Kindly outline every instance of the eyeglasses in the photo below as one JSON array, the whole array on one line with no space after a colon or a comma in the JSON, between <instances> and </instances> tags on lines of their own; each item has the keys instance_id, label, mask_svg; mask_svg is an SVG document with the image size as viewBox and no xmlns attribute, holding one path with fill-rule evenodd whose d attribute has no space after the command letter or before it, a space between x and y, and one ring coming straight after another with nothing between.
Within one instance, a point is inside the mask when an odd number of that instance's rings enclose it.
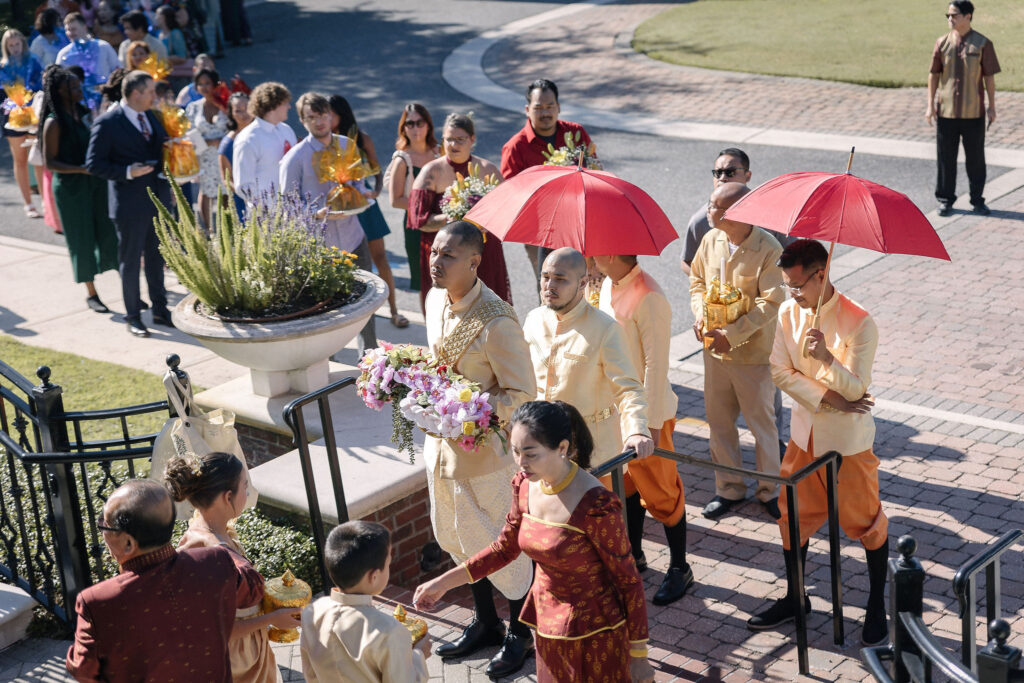
<instances>
[{"instance_id":1,"label":"eyeglasses","mask_svg":"<svg viewBox=\"0 0 1024 683\"><path fill-rule=\"evenodd\" d=\"M740 171L744 171L748 170L744 168L729 167L721 169L712 169L711 173L715 179L719 179L736 176Z\"/></svg>"},{"instance_id":2,"label":"eyeglasses","mask_svg":"<svg viewBox=\"0 0 1024 683\"><path fill-rule=\"evenodd\" d=\"M469 142L469 137L460 137L456 138L448 137L443 139L444 143L448 145L456 145L460 146L465 144Z\"/></svg>"},{"instance_id":3,"label":"eyeglasses","mask_svg":"<svg viewBox=\"0 0 1024 683\"><path fill-rule=\"evenodd\" d=\"M101 531L105 531L117 533L123 532L124 530L120 528L112 527L107 524L102 512L96 521L96 527Z\"/></svg>"},{"instance_id":4,"label":"eyeglasses","mask_svg":"<svg viewBox=\"0 0 1024 683\"><path fill-rule=\"evenodd\" d=\"M802 284L794 286L785 284L785 283L782 284L783 288L793 293L800 293L805 286L822 270L821 268L817 269L808 276Z\"/></svg>"},{"instance_id":5,"label":"eyeglasses","mask_svg":"<svg viewBox=\"0 0 1024 683\"><path fill-rule=\"evenodd\" d=\"M952 19L956 17L962 16L962 14L960 13L949 13L944 16L948 19Z\"/></svg>"},{"instance_id":6,"label":"eyeglasses","mask_svg":"<svg viewBox=\"0 0 1024 683\"><path fill-rule=\"evenodd\" d=\"M410 129L423 127L427 125L426 121L422 119L416 120L408 120L404 122L404 127Z\"/></svg>"}]
</instances>

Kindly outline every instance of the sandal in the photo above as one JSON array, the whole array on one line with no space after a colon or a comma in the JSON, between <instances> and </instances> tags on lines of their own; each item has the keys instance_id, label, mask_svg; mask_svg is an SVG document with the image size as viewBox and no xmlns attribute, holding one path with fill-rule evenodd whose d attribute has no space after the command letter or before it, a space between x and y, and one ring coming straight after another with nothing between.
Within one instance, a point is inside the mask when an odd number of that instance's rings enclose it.
<instances>
[{"instance_id":1,"label":"sandal","mask_svg":"<svg viewBox=\"0 0 1024 683\"><path fill-rule=\"evenodd\" d=\"M34 206L30 205L25 205L24 210L27 217L31 219L37 219L42 218L42 215L36 210Z\"/></svg>"},{"instance_id":2,"label":"sandal","mask_svg":"<svg viewBox=\"0 0 1024 683\"><path fill-rule=\"evenodd\" d=\"M400 313L396 312L391 316L391 322L395 327L400 329L408 327L410 323L408 319Z\"/></svg>"}]
</instances>

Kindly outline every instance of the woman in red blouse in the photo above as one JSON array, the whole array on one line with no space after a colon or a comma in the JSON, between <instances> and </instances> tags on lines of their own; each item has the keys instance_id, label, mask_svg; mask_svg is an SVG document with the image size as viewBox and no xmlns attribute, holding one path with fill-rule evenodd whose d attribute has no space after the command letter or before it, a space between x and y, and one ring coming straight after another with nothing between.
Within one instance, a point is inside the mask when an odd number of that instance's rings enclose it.
<instances>
[{"instance_id":1,"label":"woman in red blouse","mask_svg":"<svg viewBox=\"0 0 1024 683\"><path fill-rule=\"evenodd\" d=\"M533 401L520 406L510 419L512 452L521 471L512 481L516 498L499 538L469 561L418 587L413 601L418 607L429 609L449 590L481 579L503 567L524 551L536 564L535 580L519 618L536 630L538 681L565 683L584 681L590 683L653 682L653 669L647 659L648 623L643 585L633 560L619 499L586 471L593 447L590 432L577 410L564 402Z\"/></svg>"}]
</instances>

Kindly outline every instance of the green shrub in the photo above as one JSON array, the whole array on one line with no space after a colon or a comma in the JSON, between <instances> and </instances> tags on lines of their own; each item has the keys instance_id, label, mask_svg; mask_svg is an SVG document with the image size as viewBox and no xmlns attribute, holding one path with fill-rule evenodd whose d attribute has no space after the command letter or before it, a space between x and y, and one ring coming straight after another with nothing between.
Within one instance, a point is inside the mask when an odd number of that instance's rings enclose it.
<instances>
[{"instance_id":1,"label":"green shrub","mask_svg":"<svg viewBox=\"0 0 1024 683\"><path fill-rule=\"evenodd\" d=\"M246 555L264 578L273 578L281 575L289 568L296 577L307 582L312 588L314 595L323 590L318 560L310 528L304 525L298 525L286 518L272 520L258 510L247 510L236 521L235 529Z\"/></svg>"}]
</instances>

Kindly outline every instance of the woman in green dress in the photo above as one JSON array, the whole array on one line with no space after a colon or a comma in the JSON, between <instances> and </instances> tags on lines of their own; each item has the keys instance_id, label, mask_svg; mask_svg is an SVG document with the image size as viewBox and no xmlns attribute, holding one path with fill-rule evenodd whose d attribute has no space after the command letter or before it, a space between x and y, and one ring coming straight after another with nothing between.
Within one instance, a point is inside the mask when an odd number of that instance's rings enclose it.
<instances>
[{"instance_id":1,"label":"woman in green dress","mask_svg":"<svg viewBox=\"0 0 1024 683\"><path fill-rule=\"evenodd\" d=\"M51 66L44 75L44 103L41 117L40 141L47 169L53 172L53 192L71 259L73 274L76 282L85 283L88 292L87 305L96 312L105 313L111 312L98 297L93 280L98 273L118 269L118 240L114 225L108 215L107 182L88 173L85 164L90 132L88 109L79 103L83 96L81 84L76 76L63 67Z\"/></svg>"}]
</instances>

